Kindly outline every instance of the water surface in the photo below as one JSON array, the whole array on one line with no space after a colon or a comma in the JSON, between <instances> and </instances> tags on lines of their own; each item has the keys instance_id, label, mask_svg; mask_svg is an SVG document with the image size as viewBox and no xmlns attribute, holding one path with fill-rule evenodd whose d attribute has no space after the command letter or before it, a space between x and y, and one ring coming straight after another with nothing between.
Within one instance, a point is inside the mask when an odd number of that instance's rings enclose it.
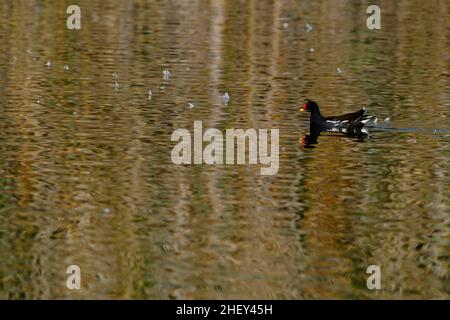
<instances>
[{"instance_id":1,"label":"water surface","mask_svg":"<svg viewBox=\"0 0 450 320\"><path fill-rule=\"evenodd\" d=\"M373 31L366 29L366 7L358 1L139 1L78 1L82 14L82 30L67 30L65 1L1 1L0 10L0 299L77 299L96 298L216 299L393 298L449 298L448 264L450 195L449 188L450 28L450 9L448 1L377 1L382 10L382 30ZM202 120L205 128L278 128L280 132L280 170L276 176L260 176L258 166L177 166L171 163L171 133L178 128L193 129L193 120ZM391 118L390 127L415 129L375 131L363 142L337 135L322 134L315 148L303 148L299 142L309 129L308 116L297 111L304 98L317 100L326 115L352 112L365 105L371 114ZM366 286L366 268L373 264L382 267L382 291L369 291ZM82 290L66 290L66 267L72 264L81 266ZM226 106L221 97L227 90L232 98ZM163 69L169 68L170 79L163 79Z\"/></svg>"}]
</instances>

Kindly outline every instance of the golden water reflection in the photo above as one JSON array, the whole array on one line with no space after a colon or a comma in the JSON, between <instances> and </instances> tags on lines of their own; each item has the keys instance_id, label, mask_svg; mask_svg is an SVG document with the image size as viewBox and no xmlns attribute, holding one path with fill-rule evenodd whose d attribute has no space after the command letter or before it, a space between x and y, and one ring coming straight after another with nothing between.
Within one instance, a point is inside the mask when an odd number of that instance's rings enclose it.
<instances>
[{"instance_id":1,"label":"golden water reflection","mask_svg":"<svg viewBox=\"0 0 450 320\"><path fill-rule=\"evenodd\" d=\"M1 1L0 6L0 260L0 299L185 298L284 298L448 298L449 182L449 134L432 134L434 129L449 129L449 31L450 9L448 1L378 1L382 11L382 30L366 30L366 8L358 1L240 1L236 0L146 1L77 1L82 10L82 31L67 30L65 1ZM256 166L174 166L170 159L172 131L178 128L192 129L194 120L202 120L206 128L280 128L280 169L277 176L263 177ZM319 102L325 115L350 112L366 104L372 114L391 117L391 125L400 128L418 128L424 131L377 132L363 143L337 136L321 136L316 149L302 149L298 139L308 131L308 119L296 111L306 96ZM382 269L382 290L376 292L366 289L366 268L373 263ZM73 263L81 266L82 290L66 290L66 268ZM224 105L221 95L228 90L231 103ZM172 73L169 81L162 78L165 67ZM311 33L306 31L306 22L313 26Z\"/></svg>"}]
</instances>

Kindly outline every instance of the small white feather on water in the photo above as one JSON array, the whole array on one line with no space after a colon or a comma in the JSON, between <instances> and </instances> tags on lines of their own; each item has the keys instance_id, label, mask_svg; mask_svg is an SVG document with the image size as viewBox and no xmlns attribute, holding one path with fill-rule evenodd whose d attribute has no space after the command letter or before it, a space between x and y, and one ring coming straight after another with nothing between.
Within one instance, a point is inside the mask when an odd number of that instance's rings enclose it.
<instances>
[{"instance_id":1,"label":"small white feather on water","mask_svg":"<svg viewBox=\"0 0 450 320\"><path fill-rule=\"evenodd\" d=\"M168 68L167 68L163 70L163 79L165 80L169 80L169 79L171 75L171 74Z\"/></svg>"},{"instance_id":2,"label":"small white feather on water","mask_svg":"<svg viewBox=\"0 0 450 320\"><path fill-rule=\"evenodd\" d=\"M225 105L229 105L228 104L230 100L230 97L228 92L225 92L222 97Z\"/></svg>"}]
</instances>

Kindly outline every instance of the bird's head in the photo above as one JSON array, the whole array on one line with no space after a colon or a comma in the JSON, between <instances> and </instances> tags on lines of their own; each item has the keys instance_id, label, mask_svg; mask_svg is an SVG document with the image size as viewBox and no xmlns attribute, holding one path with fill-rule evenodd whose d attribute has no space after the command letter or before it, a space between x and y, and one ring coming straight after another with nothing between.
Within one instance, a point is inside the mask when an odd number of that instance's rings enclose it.
<instances>
[{"instance_id":1,"label":"bird's head","mask_svg":"<svg viewBox=\"0 0 450 320\"><path fill-rule=\"evenodd\" d=\"M319 110L319 107L317 103L311 100L305 100L305 102L304 104L300 109L301 112L306 111L313 112L311 111Z\"/></svg>"}]
</instances>

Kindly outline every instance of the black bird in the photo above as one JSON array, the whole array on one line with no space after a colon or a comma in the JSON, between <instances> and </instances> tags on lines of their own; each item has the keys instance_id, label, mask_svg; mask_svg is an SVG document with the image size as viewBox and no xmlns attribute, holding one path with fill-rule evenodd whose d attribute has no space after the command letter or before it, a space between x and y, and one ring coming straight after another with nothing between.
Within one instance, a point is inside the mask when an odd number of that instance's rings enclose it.
<instances>
[{"instance_id":1,"label":"black bird","mask_svg":"<svg viewBox=\"0 0 450 320\"><path fill-rule=\"evenodd\" d=\"M318 104L311 100L306 100L300 111L306 111L311 112L310 125L311 131L319 132L322 131L341 132L347 134L359 134L364 133L363 126L374 126L377 122L377 117L375 116L367 115L365 108L358 111L337 116L323 117L320 112Z\"/></svg>"}]
</instances>

